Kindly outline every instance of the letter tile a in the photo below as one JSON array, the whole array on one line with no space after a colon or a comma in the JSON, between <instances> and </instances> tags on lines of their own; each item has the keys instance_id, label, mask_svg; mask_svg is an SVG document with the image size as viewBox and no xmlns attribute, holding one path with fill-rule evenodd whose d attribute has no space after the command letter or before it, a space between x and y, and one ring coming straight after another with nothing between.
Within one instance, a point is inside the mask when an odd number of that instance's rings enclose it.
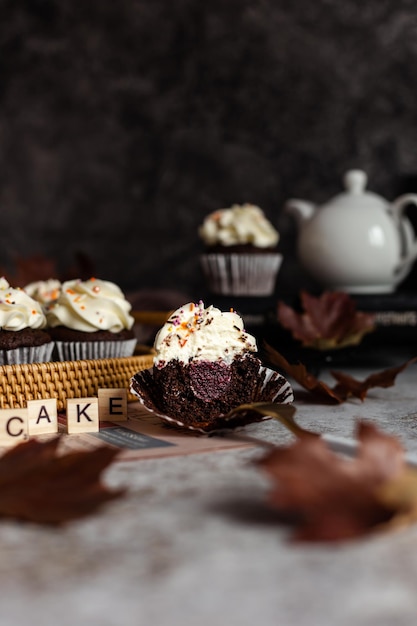
<instances>
[{"instance_id":1,"label":"letter tile a","mask_svg":"<svg viewBox=\"0 0 417 626\"><path fill-rule=\"evenodd\" d=\"M51 399L31 400L27 402L29 435L34 436L42 434L57 433L58 429L57 402L55 398Z\"/></svg>"}]
</instances>

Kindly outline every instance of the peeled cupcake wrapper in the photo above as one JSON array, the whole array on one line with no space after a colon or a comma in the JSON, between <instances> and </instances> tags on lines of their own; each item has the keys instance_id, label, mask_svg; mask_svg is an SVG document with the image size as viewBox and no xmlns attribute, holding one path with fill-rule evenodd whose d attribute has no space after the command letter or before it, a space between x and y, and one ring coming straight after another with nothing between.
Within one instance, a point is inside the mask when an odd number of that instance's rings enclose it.
<instances>
[{"instance_id":1,"label":"peeled cupcake wrapper","mask_svg":"<svg viewBox=\"0 0 417 626\"><path fill-rule=\"evenodd\" d=\"M280 253L240 254L236 253L226 254L209 253L201 256L201 264L212 292L217 294L241 296L247 295L264 296L270 295L274 292L276 277L283 259Z\"/></svg>"},{"instance_id":2,"label":"peeled cupcake wrapper","mask_svg":"<svg viewBox=\"0 0 417 626\"><path fill-rule=\"evenodd\" d=\"M57 356L60 361L94 359L113 358L128 357L133 355L137 341L136 339L128 339L130 340L119 341L71 342L55 341Z\"/></svg>"},{"instance_id":3,"label":"peeled cupcake wrapper","mask_svg":"<svg viewBox=\"0 0 417 626\"><path fill-rule=\"evenodd\" d=\"M27 363L46 362L50 361L51 359L54 346L54 342L49 342L39 346L21 347L9 350L0 350L0 365L18 365Z\"/></svg>"},{"instance_id":4,"label":"peeled cupcake wrapper","mask_svg":"<svg viewBox=\"0 0 417 626\"><path fill-rule=\"evenodd\" d=\"M253 422L271 419L267 416L261 416L254 411L248 411L229 418L225 416L219 416L208 424L201 424L194 422L185 423L175 417L162 413L153 399L159 394L153 384L153 368L135 373L130 382L130 392L137 396L142 405L166 423L186 429L203 433L212 433L218 430L240 427ZM279 373L261 365L259 372L259 378L262 383L258 387L251 402L270 402L290 404L294 399L292 387L288 381Z\"/></svg>"}]
</instances>

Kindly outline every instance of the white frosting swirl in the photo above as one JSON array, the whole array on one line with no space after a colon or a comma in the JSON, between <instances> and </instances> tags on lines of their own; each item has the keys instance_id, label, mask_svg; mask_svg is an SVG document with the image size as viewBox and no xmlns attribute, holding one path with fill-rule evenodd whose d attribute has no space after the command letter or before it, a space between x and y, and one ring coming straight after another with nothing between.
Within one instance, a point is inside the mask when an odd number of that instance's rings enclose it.
<instances>
[{"instance_id":1,"label":"white frosting swirl","mask_svg":"<svg viewBox=\"0 0 417 626\"><path fill-rule=\"evenodd\" d=\"M36 281L30 283L24 287L24 291L30 296L44 306L49 304L57 299L60 293L61 287L61 282L57 279L52 279Z\"/></svg>"},{"instance_id":2,"label":"white frosting swirl","mask_svg":"<svg viewBox=\"0 0 417 626\"><path fill-rule=\"evenodd\" d=\"M107 330L114 333L120 332L124 329L131 329L134 323L134 319L129 313L131 306L118 286L111 282L93 278L83 282L79 279L63 282L58 300L50 305L47 310L47 320L50 327L63 326L75 330L85 332L94 332L100 330Z\"/></svg>"},{"instance_id":3,"label":"white frosting swirl","mask_svg":"<svg viewBox=\"0 0 417 626\"><path fill-rule=\"evenodd\" d=\"M250 244L256 247L265 248L276 246L279 240L279 234L269 221L266 218L262 210L257 206L251 204L235 205L231 207L217 210L208 215L199 229L199 235L207 246L217 245L230 246L235 245Z\"/></svg>"},{"instance_id":4,"label":"white frosting swirl","mask_svg":"<svg viewBox=\"0 0 417 626\"><path fill-rule=\"evenodd\" d=\"M253 336L245 332L242 319L235 311L223 312L212 306L205 308L201 301L199 304L190 303L186 304L175 311L156 335L154 345L155 351L154 364L159 368L164 367L168 361L176 359L185 364L193 360L224 361L229 364L234 358L247 352L257 352L256 340Z\"/></svg>"},{"instance_id":5,"label":"white frosting swirl","mask_svg":"<svg viewBox=\"0 0 417 626\"><path fill-rule=\"evenodd\" d=\"M36 329L41 329L46 327L46 318L43 312L40 304L19 288L12 288L3 276L0 280L0 329L10 331L19 331L27 328Z\"/></svg>"}]
</instances>

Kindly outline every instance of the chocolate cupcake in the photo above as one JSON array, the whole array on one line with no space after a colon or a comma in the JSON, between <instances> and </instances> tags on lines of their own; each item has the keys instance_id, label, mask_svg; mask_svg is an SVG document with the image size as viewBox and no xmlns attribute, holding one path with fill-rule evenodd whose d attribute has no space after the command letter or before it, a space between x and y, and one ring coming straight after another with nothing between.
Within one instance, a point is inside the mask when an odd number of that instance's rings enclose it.
<instances>
[{"instance_id":1,"label":"chocolate cupcake","mask_svg":"<svg viewBox=\"0 0 417 626\"><path fill-rule=\"evenodd\" d=\"M55 342L57 355L60 360L94 359L123 357L132 356L137 342L133 331L134 319L129 313L131 306L118 286L111 282L92 278L86 281L78 279L64 282L57 300L49 305L46 313L49 331Z\"/></svg>"},{"instance_id":2,"label":"chocolate cupcake","mask_svg":"<svg viewBox=\"0 0 417 626\"><path fill-rule=\"evenodd\" d=\"M33 299L20 288L12 288L4 277L0 279L0 365L50 361L54 345L50 335L46 330L46 318L40 304Z\"/></svg>"},{"instance_id":3,"label":"chocolate cupcake","mask_svg":"<svg viewBox=\"0 0 417 626\"><path fill-rule=\"evenodd\" d=\"M28 284L23 288L26 293L35 300L40 303L44 310L51 304L58 299L62 287L60 280L52 278L51 279L35 281Z\"/></svg>"},{"instance_id":4,"label":"chocolate cupcake","mask_svg":"<svg viewBox=\"0 0 417 626\"><path fill-rule=\"evenodd\" d=\"M292 389L284 377L263 366L257 355L256 339L244 330L242 318L235 312L222 312L211 305L207 310L202 302L186 304L173 313L157 334L154 344L155 353L153 369L135 374L131 381L131 392L138 396L142 403L165 420L189 427L210 431L225 424L225 415L241 404L257 402L291 402L293 398Z\"/></svg>"},{"instance_id":5,"label":"chocolate cupcake","mask_svg":"<svg viewBox=\"0 0 417 626\"><path fill-rule=\"evenodd\" d=\"M201 257L201 263L210 291L214 294L241 296L267 296L272 294L275 287L276 277L282 262L282 255L276 251L280 235L267 219L260 208L251 204L244 204L214 211L208 215L199 229L199 234L205 245L205 252Z\"/></svg>"}]
</instances>

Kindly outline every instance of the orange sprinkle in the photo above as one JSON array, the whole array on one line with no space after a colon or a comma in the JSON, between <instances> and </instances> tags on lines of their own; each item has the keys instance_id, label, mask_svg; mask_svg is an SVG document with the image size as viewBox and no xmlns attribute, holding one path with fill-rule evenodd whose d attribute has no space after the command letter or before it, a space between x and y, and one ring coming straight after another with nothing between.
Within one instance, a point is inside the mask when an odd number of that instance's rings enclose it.
<instances>
[{"instance_id":1,"label":"orange sprinkle","mask_svg":"<svg viewBox=\"0 0 417 626\"><path fill-rule=\"evenodd\" d=\"M75 293L73 289L69 288L65 291L69 294L72 295Z\"/></svg>"},{"instance_id":2,"label":"orange sprinkle","mask_svg":"<svg viewBox=\"0 0 417 626\"><path fill-rule=\"evenodd\" d=\"M83 305L81 305L80 308L81 310L85 310L85 306Z\"/></svg>"}]
</instances>

